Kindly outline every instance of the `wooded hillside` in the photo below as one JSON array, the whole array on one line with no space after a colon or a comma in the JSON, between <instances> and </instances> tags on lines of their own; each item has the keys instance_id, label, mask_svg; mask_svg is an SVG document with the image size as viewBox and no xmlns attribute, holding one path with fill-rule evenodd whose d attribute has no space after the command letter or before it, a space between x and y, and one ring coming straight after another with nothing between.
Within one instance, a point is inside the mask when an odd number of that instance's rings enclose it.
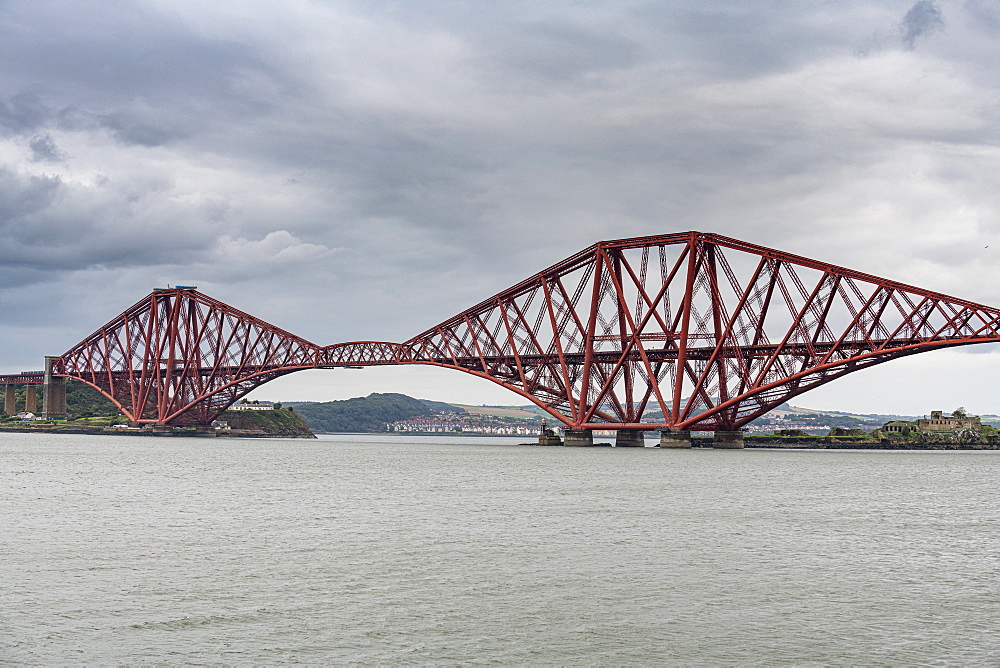
<instances>
[{"instance_id":1,"label":"wooded hillside","mask_svg":"<svg viewBox=\"0 0 1000 668\"><path fill-rule=\"evenodd\" d=\"M424 402L401 394L389 393L384 394L374 393L366 397L360 397L347 400L296 405L294 409L314 432L338 432L361 433L382 432L386 431L386 424L420 415L430 415L432 411Z\"/></svg>"}]
</instances>

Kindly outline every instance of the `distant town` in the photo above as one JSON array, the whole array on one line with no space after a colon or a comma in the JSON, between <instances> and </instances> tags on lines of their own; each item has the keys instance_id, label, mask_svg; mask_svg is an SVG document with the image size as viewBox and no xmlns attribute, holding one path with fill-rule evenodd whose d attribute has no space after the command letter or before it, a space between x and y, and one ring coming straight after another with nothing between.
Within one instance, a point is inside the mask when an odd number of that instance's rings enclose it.
<instances>
[{"instance_id":1,"label":"distant town","mask_svg":"<svg viewBox=\"0 0 1000 668\"><path fill-rule=\"evenodd\" d=\"M552 428L558 428L559 422L536 406L477 406L412 399L404 395L374 394L368 397L339 402L308 404L292 404L315 431L377 431L418 434L465 434L535 436L540 435L543 419ZM848 436L895 440L904 439L965 438L993 437L1000 426L1000 415L969 416L961 406L951 411L934 410L922 415L861 414L811 409L785 404L747 425L744 430L748 436ZM371 415L386 415L393 409L400 412L400 418L367 424L347 423L342 413L349 408L359 413ZM615 430L594 431L594 436L614 436ZM651 422L662 419L659 415L649 414L646 418ZM330 420L323 425L323 418Z\"/></svg>"},{"instance_id":2,"label":"distant town","mask_svg":"<svg viewBox=\"0 0 1000 668\"><path fill-rule=\"evenodd\" d=\"M876 438L911 437L921 434L953 434L959 437L971 438L1000 428L1000 416L968 416L961 407L953 412L933 411L924 416L864 415L831 412L787 406L754 421L743 430L749 435L818 436L860 436L862 432L870 434ZM455 433L501 435L539 435L542 420L548 418L549 426L557 426L551 417L532 407L476 407L454 405L466 409L465 413L434 411L430 414L395 421L386 425L386 431L401 433ZM595 436L613 436L615 431L597 431Z\"/></svg>"}]
</instances>

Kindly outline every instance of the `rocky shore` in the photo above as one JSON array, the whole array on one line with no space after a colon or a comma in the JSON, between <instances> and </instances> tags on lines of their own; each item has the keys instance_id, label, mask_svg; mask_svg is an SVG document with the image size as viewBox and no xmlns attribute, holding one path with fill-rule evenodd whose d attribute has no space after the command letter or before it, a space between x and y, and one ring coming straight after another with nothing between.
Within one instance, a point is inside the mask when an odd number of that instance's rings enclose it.
<instances>
[{"instance_id":1,"label":"rocky shore","mask_svg":"<svg viewBox=\"0 0 1000 668\"><path fill-rule=\"evenodd\" d=\"M878 450L1000 450L1000 443L994 442L952 441L932 442L922 442L883 440L842 439L834 437L803 437L797 438L758 436L746 436L745 441L745 448L796 449L843 449ZM705 439L705 447L711 447L711 439Z\"/></svg>"}]
</instances>

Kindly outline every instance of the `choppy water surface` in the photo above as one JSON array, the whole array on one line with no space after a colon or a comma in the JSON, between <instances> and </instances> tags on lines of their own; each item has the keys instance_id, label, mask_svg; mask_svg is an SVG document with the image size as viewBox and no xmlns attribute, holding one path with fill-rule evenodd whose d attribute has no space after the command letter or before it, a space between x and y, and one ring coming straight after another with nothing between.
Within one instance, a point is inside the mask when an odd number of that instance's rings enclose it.
<instances>
[{"instance_id":1,"label":"choppy water surface","mask_svg":"<svg viewBox=\"0 0 1000 668\"><path fill-rule=\"evenodd\" d=\"M0 663L352 663L803 664L997 663L1000 659L1000 563L999 452L680 451L517 447L509 440L337 437L316 441L169 439L2 434L0 438Z\"/></svg>"}]
</instances>

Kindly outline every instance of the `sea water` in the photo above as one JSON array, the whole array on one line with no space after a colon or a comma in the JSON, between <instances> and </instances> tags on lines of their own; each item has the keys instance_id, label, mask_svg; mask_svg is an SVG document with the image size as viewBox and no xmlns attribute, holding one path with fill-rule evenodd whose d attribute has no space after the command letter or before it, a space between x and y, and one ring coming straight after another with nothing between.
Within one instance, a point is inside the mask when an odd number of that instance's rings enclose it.
<instances>
[{"instance_id":1,"label":"sea water","mask_svg":"<svg viewBox=\"0 0 1000 668\"><path fill-rule=\"evenodd\" d=\"M336 436L313 441L118 437L0 434L0 664L268 664L272 663L433 664L1000 664L1000 498L1000 452L742 451L524 447L516 439Z\"/></svg>"}]
</instances>

